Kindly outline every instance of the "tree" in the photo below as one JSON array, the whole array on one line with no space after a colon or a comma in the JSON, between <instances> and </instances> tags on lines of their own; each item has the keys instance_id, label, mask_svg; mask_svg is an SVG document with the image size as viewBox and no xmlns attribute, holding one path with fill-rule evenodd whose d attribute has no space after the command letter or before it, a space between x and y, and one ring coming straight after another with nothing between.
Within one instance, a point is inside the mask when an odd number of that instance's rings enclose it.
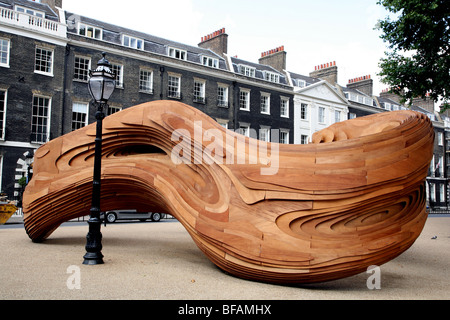
<instances>
[{"instance_id":1,"label":"tree","mask_svg":"<svg viewBox=\"0 0 450 320\"><path fill-rule=\"evenodd\" d=\"M409 101L413 98L430 96L435 102L443 100L444 110L450 106L450 0L381 0L376 3L383 6L396 17L396 21L388 17L384 20L379 21L378 27L383 33L381 37L388 45L389 51L385 52L386 56L380 60L380 65L382 82L390 86L391 91L401 96L404 102Z\"/></svg>"}]
</instances>

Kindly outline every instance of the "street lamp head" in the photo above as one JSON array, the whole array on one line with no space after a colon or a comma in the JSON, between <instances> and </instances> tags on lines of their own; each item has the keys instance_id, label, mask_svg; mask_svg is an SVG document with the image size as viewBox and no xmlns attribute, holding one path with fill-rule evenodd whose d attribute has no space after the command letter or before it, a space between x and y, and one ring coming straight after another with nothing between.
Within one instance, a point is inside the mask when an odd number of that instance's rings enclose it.
<instances>
[{"instance_id":1,"label":"street lamp head","mask_svg":"<svg viewBox=\"0 0 450 320\"><path fill-rule=\"evenodd\" d=\"M102 53L103 57L98 63L97 67L94 71L90 70L89 74L90 78L89 77L88 85L89 91L93 99L98 103L107 103L115 88L115 79L116 77L114 73L111 69L111 65L105 57L107 53Z\"/></svg>"}]
</instances>

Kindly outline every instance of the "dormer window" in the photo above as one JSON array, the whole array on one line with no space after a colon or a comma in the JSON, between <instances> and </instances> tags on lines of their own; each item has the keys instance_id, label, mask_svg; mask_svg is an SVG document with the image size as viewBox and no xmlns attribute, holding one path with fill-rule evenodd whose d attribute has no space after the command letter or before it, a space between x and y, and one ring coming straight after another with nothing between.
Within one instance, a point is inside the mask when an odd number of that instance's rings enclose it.
<instances>
[{"instance_id":1,"label":"dormer window","mask_svg":"<svg viewBox=\"0 0 450 320\"><path fill-rule=\"evenodd\" d=\"M205 66L216 68L220 67L219 66L219 60L211 57L203 56L202 59L202 64Z\"/></svg>"},{"instance_id":2,"label":"dormer window","mask_svg":"<svg viewBox=\"0 0 450 320\"><path fill-rule=\"evenodd\" d=\"M239 65L239 72L244 75L247 76L251 77L255 77L256 70L255 68L244 65Z\"/></svg>"},{"instance_id":3,"label":"dormer window","mask_svg":"<svg viewBox=\"0 0 450 320\"><path fill-rule=\"evenodd\" d=\"M364 97L364 104L368 105L369 106L373 106L373 99L368 97Z\"/></svg>"},{"instance_id":4,"label":"dormer window","mask_svg":"<svg viewBox=\"0 0 450 320\"><path fill-rule=\"evenodd\" d=\"M123 35L122 40L122 42L123 46L124 46L140 50L143 50L144 48L144 40L137 38L125 35Z\"/></svg>"},{"instance_id":5,"label":"dormer window","mask_svg":"<svg viewBox=\"0 0 450 320\"><path fill-rule=\"evenodd\" d=\"M19 6L15 6L15 11L22 13L28 14L34 16L41 18L45 18L45 13L43 12L38 11L31 9Z\"/></svg>"},{"instance_id":6,"label":"dormer window","mask_svg":"<svg viewBox=\"0 0 450 320\"><path fill-rule=\"evenodd\" d=\"M306 86L306 82L303 80L298 79L297 82L297 86L301 88L304 88Z\"/></svg>"},{"instance_id":7,"label":"dormer window","mask_svg":"<svg viewBox=\"0 0 450 320\"><path fill-rule=\"evenodd\" d=\"M187 60L187 52L184 50L179 49L171 47L169 47L168 52L168 54L170 57L182 60Z\"/></svg>"},{"instance_id":8,"label":"dormer window","mask_svg":"<svg viewBox=\"0 0 450 320\"><path fill-rule=\"evenodd\" d=\"M356 102L370 106L374 106L373 105L374 102L372 98L363 96L352 92L348 93L346 91L345 96L348 100ZM390 108L390 104L387 108L385 105L385 109L389 110Z\"/></svg>"},{"instance_id":9,"label":"dormer window","mask_svg":"<svg viewBox=\"0 0 450 320\"><path fill-rule=\"evenodd\" d=\"M84 24L83 23L79 23L78 30L78 34L82 36L83 36L100 40L102 40L102 33L103 35L102 29Z\"/></svg>"},{"instance_id":10,"label":"dormer window","mask_svg":"<svg viewBox=\"0 0 450 320\"><path fill-rule=\"evenodd\" d=\"M265 74L265 78L266 80L272 82L277 83L281 82L279 80L279 74L274 73L272 72L266 71Z\"/></svg>"}]
</instances>

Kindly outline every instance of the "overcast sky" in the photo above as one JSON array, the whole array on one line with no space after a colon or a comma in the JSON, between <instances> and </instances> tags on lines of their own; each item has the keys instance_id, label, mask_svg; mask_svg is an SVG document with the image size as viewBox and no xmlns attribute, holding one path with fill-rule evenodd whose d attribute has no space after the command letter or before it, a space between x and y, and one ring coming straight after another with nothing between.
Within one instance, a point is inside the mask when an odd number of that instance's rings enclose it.
<instances>
[{"instance_id":1,"label":"overcast sky","mask_svg":"<svg viewBox=\"0 0 450 320\"><path fill-rule=\"evenodd\" d=\"M263 52L283 45L287 54L287 69L292 72L309 75L316 65L336 61L338 68L338 84L345 86L349 79L370 74L374 80L374 94L378 95L386 86L380 83L377 75L379 71L378 64L386 49L386 45L379 37L381 31L373 30L378 20L386 17L388 13L382 6L376 4L378 0L350 0L334 1L316 0L312 1L294 0L229 0L225 1L211 0L164 0L160 1L116 0L63 0L63 9L71 12L175 41L195 46L200 42L201 37L225 27L228 37L228 54L248 61L257 62Z\"/></svg>"}]
</instances>

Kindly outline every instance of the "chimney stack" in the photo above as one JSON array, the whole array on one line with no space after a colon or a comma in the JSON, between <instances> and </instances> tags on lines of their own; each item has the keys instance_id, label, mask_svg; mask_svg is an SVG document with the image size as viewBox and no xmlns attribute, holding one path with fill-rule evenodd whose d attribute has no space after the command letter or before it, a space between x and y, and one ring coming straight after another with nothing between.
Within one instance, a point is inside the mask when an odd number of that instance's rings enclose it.
<instances>
[{"instance_id":1,"label":"chimney stack","mask_svg":"<svg viewBox=\"0 0 450 320\"><path fill-rule=\"evenodd\" d=\"M337 84L338 80L338 69L335 61L334 61L315 66L315 70L314 71L310 73L310 77L319 78L327 81L333 86Z\"/></svg>"},{"instance_id":2,"label":"chimney stack","mask_svg":"<svg viewBox=\"0 0 450 320\"><path fill-rule=\"evenodd\" d=\"M354 89L356 89L368 95L368 96L372 96L373 94L373 80L370 75L366 75L366 76L357 77L357 78L350 79L347 85L347 88Z\"/></svg>"},{"instance_id":3,"label":"chimney stack","mask_svg":"<svg viewBox=\"0 0 450 320\"><path fill-rule=\"evenodd\" d=\"M59 11L58 8L61 9L62 9L62 0L41 0L41 3L46 4L57 14L59 15Z\"/></svg>"},{"instance_id":4,"label":"chimney stack","mask_svg":"<svg viewBox=\"0 0 450 320\"><path fill-rule=\"evenodd\" d=\"M225 32L225 28L223 28L216 31L201 38L201 42L197 45L201 48L209 49L225 58L224 55L228 53L228 36Z\"/></svg>"},{"instance_id":5,"label":"chimney stack","mask_svg":"<svg viewBox=\"0 0 450 320\"><path fill-rule=\"evenodd\" d=\"M413 98L412 101L412 105L421 107L428 111L432 113L434 113L435 109L435 103L433 97L432 99L430 93L426 93L425 97L421 97Z\"/></svg>"},{"instance_id":6,"label":"chimney stack","mask_svg":"<svg viewBox=\"0 0 450 320\"><path fill-rule=\"evenodd\" d=\"M401 99L400 95L397 94L393 92L390 89L386 88L388 89L383 89L380 94L380 97L386 98L394 101L400 104L401 104Z\"/></svg>"},{"instance_id":7,"label":"chimney stack","mask_svg":"<svg viewBox=\"0 0 450 320\"><path fill-rule=\"evenodd\" d=\"M284 50L284 46L281 46L274 49L269 50L261 53L261 57L259 60L259 64L271 66L272 67L278 71L283 73L286 69L287 52Z\"/></svg>"}]
</instances>

